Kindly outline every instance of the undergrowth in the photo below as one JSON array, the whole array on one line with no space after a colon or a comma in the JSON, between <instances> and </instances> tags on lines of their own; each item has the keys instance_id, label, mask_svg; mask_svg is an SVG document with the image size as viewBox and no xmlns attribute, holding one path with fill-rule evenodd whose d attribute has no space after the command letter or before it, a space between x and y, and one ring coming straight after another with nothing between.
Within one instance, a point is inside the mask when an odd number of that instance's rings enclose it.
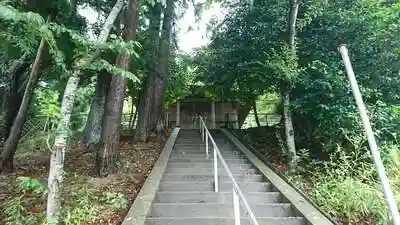
<instances>
[{"instance_id":1,"label":"undergrowth","mask_svg":"<svg viewBox=\"0 0 400 225\"><path fill-rule=\"evenodd\" d=\"M86 185L79 187L79 189L68 192L62 197L62 208L61 212L62 224L73 225L79 225L83 222L91 222L95 221L102 210L112 209L113 211L117 211L121 209L126 209L127 205L127 199L125 195L121 193L108 191L104 192L91 188ZM27 177L18 177L16 186L17 186L16 192L19 193L9 200L5 208L6 220L6 225L48 225L52 224L51 221L45 221L45 201L47 193L47 188L41 181ZM72 183L71 178L77 176L68 176L66 180Z\"/></svg>"},{"instance_id":2,"label":"undergrowth","mask_svg":"<svg viewBox=\"0 0 400 225\"><path fill-rule=\"evenodd\" d=\"M264 131L250 130L240 134L245 141L252 145L265 156L269 162L284 174L291 183L304 192L326 213L341 224L348 225L368 225L372 224L377 225L385 225L390 224L390 220L387 205L383 195L379 179L368 148L361 143L365 143L365 138L355 141L351 149L343 149L338 143L335 149L329 153L329 160L319 160L307 149L298 150L297 155L297 166L295 170L287 170L284 153L270 131L265 134L260 134ZM400 147L396 144L381 143L380 152L395 195L398 203L400 201ZM274 143L270 143L272 139Z\"/></svg>"},{"instance_id":3,"label":"undergrowth","mask_svg":"<svg viewBox=\"0 0 400 225\"><path fill-rule=\"evenodd\" d=\"M298 159L299 161L297 170L293 173L287 173L287 175L292 182L307 192L316 203L327 213L333 216L336 220L340 221L344 224L357 224L357 222L365 218L371 218L374 224L390 224L388 213L387 204L384 198L375 168L367 151L357 151L348 153L339 147L337 151L331 155L330 160L323 162L312 160L307 150L299 151ZM384 147L385 166L389 175L392 185L396 191L400 189L400 157L399 150L396 146L393 145ZM400 194L395 197L400 201Z\"/></svg>"}]
</instances>

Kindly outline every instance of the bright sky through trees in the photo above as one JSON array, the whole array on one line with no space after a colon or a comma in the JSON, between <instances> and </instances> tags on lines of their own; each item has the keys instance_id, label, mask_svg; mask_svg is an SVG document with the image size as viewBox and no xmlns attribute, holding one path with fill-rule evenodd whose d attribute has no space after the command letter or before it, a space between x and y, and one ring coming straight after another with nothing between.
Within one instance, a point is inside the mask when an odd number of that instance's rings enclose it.
<instances>
[{"instance_id":1,"label":"bright sky through trees","mask_svg":"<svg viewBox=\"0 0 400 225\"><path fill-rule=\"evenodd\" d=\"M208 44L209 38L207 35L207 25L209 21L213 18L219 20L223 19L224 15L221 8L220 4L214 4L208 9L202 12L200 22L199 20L196 24L193 5L189 3L189 8L185 12L183 17L178 20L178 44L180 49L186 53L190 53L194 48L202 46ZM83 16L85 16L90 24L95 23L97 19L97 15L96 11L89 7L81 7L78 12ZM192 29L188 29L191 27Z\"/></svg>"}]
</instances>

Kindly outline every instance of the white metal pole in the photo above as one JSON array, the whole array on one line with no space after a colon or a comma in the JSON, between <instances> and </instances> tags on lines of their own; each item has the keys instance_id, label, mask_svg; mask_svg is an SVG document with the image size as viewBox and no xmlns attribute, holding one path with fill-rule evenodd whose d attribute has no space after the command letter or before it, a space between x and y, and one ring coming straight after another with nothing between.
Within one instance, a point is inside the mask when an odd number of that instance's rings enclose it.
<instances>
[{"instance_id":1,"label":"white metal pole","mask_svg":"<svg viewBox=\"0 0 400 225\"><path fill-rule=\"evenodd\" d=\"M392 219L394 225L400 225L400 219L397 206L396 201L390 187L390 184L383 165L375 138L370 122L368 117L366 108L363 102L362 96L360 92L350 60L348 55L348 51L345 45L340 45L338 49L341 54L346 70L352 89L359 111L361 118L362 119L369 144L371 153L380 179L383 192L389 207L389 209Z\"/></svg>"},{"instance_id":2,"label":"white metal pole","mask_svg":"<svg viewBox=\"0 0 400 225\"><path fill-rule=\"evenodd\" d=\"M234 211L235 225L240 225L240 207L239 198L236 191L234 187L232 188L233 194L233 203Z\"/></svg>"},{"instance_id":3,"label":"white metal pole","mask_svg":"<svg viewBox=\"0 0 400 225\"><path fill-rule=\"evenodd\" d=\"M206 131L206 128L204 124L203 125L202 139L204 143L204 138L206 134L205 135Z\"/></svg>"},{"instance_id":4,"label":"white metal pole","mask_svg":"<svg viewBox=\"0 0 400 225\"><path fill-rule=\"evenodd\" d=\"M213 143L213 147L214 153L213 151L214 165L214 190L215 192L219 192L218 183L218 162L217 149L215 148L217 148Z\"/></svg>"},{"instance_id":5,"label":"white metal pole","mask_svg":"<svg viewBox=\"0 0 400 225\"><path fill-rule=\"evenodd\" d=\"M208 133L206 136L206 147L205 145L206 149L206 157L208 160L209 156L209 145L208 141L209 137L208 139Z\"/></svg>"}]
</instances>

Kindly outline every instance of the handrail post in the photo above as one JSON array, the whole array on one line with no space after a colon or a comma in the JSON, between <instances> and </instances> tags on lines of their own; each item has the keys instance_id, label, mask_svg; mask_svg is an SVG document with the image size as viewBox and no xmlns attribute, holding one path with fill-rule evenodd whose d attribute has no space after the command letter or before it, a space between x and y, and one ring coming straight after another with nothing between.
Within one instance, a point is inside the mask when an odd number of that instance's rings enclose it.
<instances>
[{"instance_id":1,"label":"handrail post","mask_svg":"<svg viewBox=\"0 0 400 225\"><path fill-rule=\"evenodd\" d=\"M206 137L206 147L205 145L206 151L206 157L208 160L209 156L209 145L208 140L209 138L207 134Z\"/></svg>"},{"instance_id":2,"label":"handrail post","mask_svg":"<svg viewBox=\"0 0 400 225\"><path fill-rule=\"evenodd\" d=\"M236 191L234 187L232 187L233 197L233 205L234 211L235 225L239 225L241 224L240 219L240 207L239 198Z\"/></svg>"},{"instance_id":3,"label":"handrail post","mask_svg":"<svg viewBox=\"0 0 400 225\"><path fill-rule=\"evenodd\" d=\"M201 118L199 115L199 125L200 133L202 133L202 126L201 122Z\"/></svg>"},{"instance_id":4,"label":"handrail post","mask_svg":"<svg viewBox=\"0 0 400 225\"><path fill-rule=\"evenodd\" d=\"M366 108L363 101L362 96L357 83L348 53L348 51L345 45L341 45L338 49L341 54L345 67L357 105L359 110L360 116L363 122L365 131L367 136L370 148L371 154L377 170L380 179L383 192L389 207L389 210L392 217L392 221L394 225L400 225L400 219L397 205L396 200L392 191L391 190L390 184L384 168L372 128L368 117Z\"/></svg>"},{"instance_id":5,"label":"handrail post","mask_svg":"<svg viewBox=\"0 0 400 225\"><path fill-rule=\"evenodd\" d=\"M204 121L202 117L199 117L201 134L205 136L206 148L206 152L207 156L209 155L208 150L209 152L209 141L211 141L211 146L213 149L213 161L214 183L214 191L219 193L218 162L219 159L228 176L231 180L233 187L233 206L235 221L235 225L240 225L240 221L241 217L240 212L240 200L242 200L243 206L245 210L249 216L249 218L253 225L259 225L259 224L246 199L235 179L227 164L217 146ZM204 142L204 136L203 137Z\"/></svg>"},{"instance_id":6,"label":"handrail post","mask_svg":"<svg viewBox=\"0 0 400 225\"><path fill-rule=\"evenodd\" d=\"M200 123L202 126L202 139L204 143L205 134L206 135L207 135L206 132L206 126L202 117L200 117Z\"/></svg>"},{"instance_id":7,"label":"handrail post","mask_svg":"<svg viewBox=\"0 0 400 225\"><path fill-rule=\"evenodd\" d=\"M216 147L213 143L213 148L214 152L213 152L214 168L214 190L215 192L219 192L218 183L218 160L217 149L217 145Z\"/></svg>"}]
</instances>

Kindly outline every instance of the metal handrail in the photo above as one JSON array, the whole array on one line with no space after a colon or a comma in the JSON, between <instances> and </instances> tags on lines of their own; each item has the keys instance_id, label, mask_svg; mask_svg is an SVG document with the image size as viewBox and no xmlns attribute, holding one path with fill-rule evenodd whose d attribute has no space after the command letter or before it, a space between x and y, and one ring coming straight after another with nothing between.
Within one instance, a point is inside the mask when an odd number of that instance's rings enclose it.
<instances>
[{"instance_id":1,"label":"metal handrail","mask_svg":"<svg viewBox=\"0 0 400 225\"><path fill-rule=\"evenodd\" d=\"M240 225L240 200L242 200L244 208L248 214L253 225L259 225L259 224L245 197L235 179L234 178L232 173L226 163L224 159L208 129L202 117L200 115L199 118L200 132L202 137L202 141L205 141L206 149L206 157L209 158L209 138L211 142L213 147L213 152L214 182L214 191L219 193L218 169L218 158L219 158L232 183L233 203L235 221L235 225Z\"/></svg>"},{"instance_id":2,"label":"metal handrail","mask_svg":"<svg viewBox=\"0 0 400 225\"><path fill-rule=\"evenodd\" d=\"M392 217L392 221L394 225L400 225L400 217L397 206L396 199L391 189L389 180L385 170L375 138L374 133L371 126L365 105L363 101L361 93L358 86L348 53L347 47L344 45L340 45L338 49L342 57L348 77L352 90L360 115L363 124L370 148L371 155L376 167L377 172L380 179L383 193L387 202L390 214Z\"/></svg>"}]
</instances>

